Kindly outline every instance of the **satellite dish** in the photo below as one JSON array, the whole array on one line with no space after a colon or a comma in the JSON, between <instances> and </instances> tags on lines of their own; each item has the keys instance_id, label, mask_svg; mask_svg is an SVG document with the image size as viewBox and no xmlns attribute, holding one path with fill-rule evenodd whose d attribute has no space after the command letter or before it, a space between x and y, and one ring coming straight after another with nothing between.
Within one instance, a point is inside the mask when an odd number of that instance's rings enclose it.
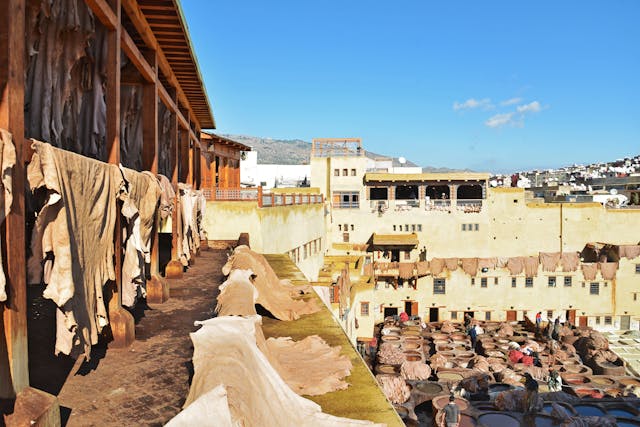
<instances>
[{"instance_id":1,"label":"satellite dish","mask_svg":"<svg viewBox=\"0 0 640 427\"><path fill-rule=\"evenodd\" d=\"M615 195L619 192L615 189L616 188L612 189L611 188L610 193L611 195Z\"/></svg>"},{"instance_id":2,"label":"satellite dish","mask_svg":"<svg viewBox=\"0 0 640 427\"><path fill-rule=\"evenodd\" d=\"M403 157L399 157L398 160L400 164L404 164L406 163L406 159Z\"/></svg>"}]
</instances>

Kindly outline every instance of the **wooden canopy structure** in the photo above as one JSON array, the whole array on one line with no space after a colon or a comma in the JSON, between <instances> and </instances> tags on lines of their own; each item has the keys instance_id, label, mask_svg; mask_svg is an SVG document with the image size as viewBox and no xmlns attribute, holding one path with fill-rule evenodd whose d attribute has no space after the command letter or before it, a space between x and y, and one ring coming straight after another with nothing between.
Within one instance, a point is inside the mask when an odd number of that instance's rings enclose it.
<instances>
[{"instance_id":1,"label":"wooden canopy structure","mask_svg":"<svg viewBox=\"0 0 640 427\"><path fill-rule=\"evenodd\" d=\"M29 385L27 338L27 304L25 200L26 165L31 157L31 138L42 140L58 147L113 164L136 165L137 169L166 174L175 187L180 181L201 188L201 128L214 128L215 124L178 0L58 0L43 2L35 0L5 0L0 3L0 127L11 133L16 150L16 163L13 169L13 204L2 230L2 254L7 280L7 301L0 303L0 399L12 397ZM133 338L133 317L120 306L122 257L115 256L116 277L109 312L115 346L128 346ZM158 241L156 228L151 251L151 281L161 282L158 267ZM59 43L64 55L46 58L45 43ZM114 238L115 254L121 254L122 238L118 221ZM57 37L56 31L68 31L69 37ZM138 133L129 130L135 128L133 121L140 124ZM45 81L42 74L52 75L51 81ZM38 108L42 96L46 98L42 108ZM178 221L174 219L174 240ZM41 67L51 67L48 74ZM131 121L130 114L140 114Z\"/></svg>"},{"instance_id":2,"label":"wooden canopy structure","mask_svg":"<svg viewBox=\"0 0 640 427\"><path fill-rule=\"evenodd\" d=\"M417 234L413 233L405 234L381 234L373 233L368 242L368 249L369 251L394 249L409 250L416 248L419 243Z\"/></svg>"}]
</instances>

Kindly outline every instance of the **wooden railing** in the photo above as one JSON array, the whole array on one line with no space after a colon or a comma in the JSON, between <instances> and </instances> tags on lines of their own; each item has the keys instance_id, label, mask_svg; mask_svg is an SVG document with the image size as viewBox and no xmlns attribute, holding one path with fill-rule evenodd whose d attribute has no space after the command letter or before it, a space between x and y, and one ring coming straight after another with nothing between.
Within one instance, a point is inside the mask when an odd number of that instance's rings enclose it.
<instances>
[{"instance_id":1,"label":"wooden railing","mask_svg":"<svg viewBox=\"0 0 640 427\"><path fill-rule=\"evenodd\" d=\"M313 204L320 204L324 203L323 194L295 193L264 193L262 187L251 187L249 188L229 188L212 190L204 188L203 193L206 199L210 201L257 201L260 207L268 207Z\"/></svg>"}]
</instances>

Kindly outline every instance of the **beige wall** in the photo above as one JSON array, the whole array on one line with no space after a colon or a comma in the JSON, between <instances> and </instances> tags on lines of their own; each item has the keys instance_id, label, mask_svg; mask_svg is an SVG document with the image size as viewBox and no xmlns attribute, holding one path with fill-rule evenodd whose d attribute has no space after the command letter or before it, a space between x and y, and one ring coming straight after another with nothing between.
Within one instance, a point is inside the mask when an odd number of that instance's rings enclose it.
<instances>
[{"instance_id":1,"label":"beige wall","mask_svg":"<svg viewBox=\"0 0 640 427\"><path fill-rule=\"evenodd\" d=\"M249 233L252 250L263 253L285 253L299 247L302 252L302 246L320 237L325 248L324 213L324 208L322 204L278 206L272 207L258 208L257 202L212 201L207 203L204 225L209 240L234 240L238 238L239 234L245 232ZM323 251L319 251L304 258L301 256L298 266L305 275L311 280L315 280L323 261Z\"/></svg>"},{"instance_id":2,"label":"beige wall","mask_svg":"<svg viewBox=\"0 0 640 427\"><path fill-rule=\"evenodd\" d=\"M373 233L405 233L405 224L418 235L419 245L411 254L411 259L416 261L420 247L426 246L428 259L435 257L486 257L537 256L539 252L581 251L588 242L603 242L615 244L637 244L640 240L640 210L620 210L606 209L600 203L570 204L548 204L540 202L527 202L523 189L495 188L489 189L481 213L466 213L453 209L449 212L426 210L423 202L420 208L396 211L392 202L389 209L381 215L370 207L369 200L361 199L360 209L332 209L328 227L329 241L342 243L342 232L337 225L349 225L350 243L366 243ZM445 295L433 295L433 280L430 276L420 279L416 290L406 286L396 290L383 284L375 291L371 285L360 287L353 299L352 313L357 316L359 329L350 336L370 336L374 322L383 321L380 305L397 307L401 313L406 299L418 301L421 316L428 316L428 307L439 307L440 320L450 319L452 311L458 311L458 320L462 319L462 312L469 307L484 319L485 312L490 311L492 320L506 320L506 310L517 310L520 321L525 310L530 317L539 311L553 310L553 317L559 316L563 319L570 305L576 312L576 317L587 316L589 325L602 329L620 327L620 316L631 315L631 327L637 329L640 325L640 296L633 300L634 291L640 293L640 274L635 274L635 265L640 263L640 259L629 261L623 258L615 281L605 281L598 275L595 281L600 282L600 295L589 295L589 281L582 287L583 277L580 271L573 273L573 286L564 288L562 272L552 273L558 278L556 287L548 287L548 273L540 271L532 288L525 288L523 275L517 277L517 288L511 288L511 277L508 271L503 269L487 272L488 287L480 288L480 273L474 286L470 285L471 278L460 270L446 274L447 290ZM370 303L370 316L360 316L360 304L363 300ZM478 231L462 231L462 224L478 224ZM604 325L604 316L612 316L612 325ZM340 249L329 248L329 253L343 253ZM493 277L498 277L498 285L494 285ZM419 223L422 231L416 230Z\"/></svg>"}]
</instances>

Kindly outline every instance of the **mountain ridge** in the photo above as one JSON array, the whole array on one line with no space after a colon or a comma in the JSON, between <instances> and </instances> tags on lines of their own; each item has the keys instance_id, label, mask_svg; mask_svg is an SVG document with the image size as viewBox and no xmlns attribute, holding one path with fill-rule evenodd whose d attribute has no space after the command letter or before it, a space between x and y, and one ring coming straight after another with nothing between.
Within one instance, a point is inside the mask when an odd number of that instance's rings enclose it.
<instances>
[{"instance_id":1,"label":"mountain ridge","mask_svg":"<svg viewBox=\"0 0 640 427\"><path fill-rule=\"evenodd\" d=\"M301 139L282 139L233 134L222 134L223 137L230 139L251 147L258 153L258 164L279 164L286 165L309 164L311 147L311 142L305 141ZM391 158L394 167L399 167L402 165L397 157L380 154L365 150L366 156L370 158ZM443 167L425 166L421 168L423 172L453 172L462 170ZM419 166L407 158L403 166L414 167ZM471 171L467 168L461 171Z\"/></svg>"}]
</instances>

